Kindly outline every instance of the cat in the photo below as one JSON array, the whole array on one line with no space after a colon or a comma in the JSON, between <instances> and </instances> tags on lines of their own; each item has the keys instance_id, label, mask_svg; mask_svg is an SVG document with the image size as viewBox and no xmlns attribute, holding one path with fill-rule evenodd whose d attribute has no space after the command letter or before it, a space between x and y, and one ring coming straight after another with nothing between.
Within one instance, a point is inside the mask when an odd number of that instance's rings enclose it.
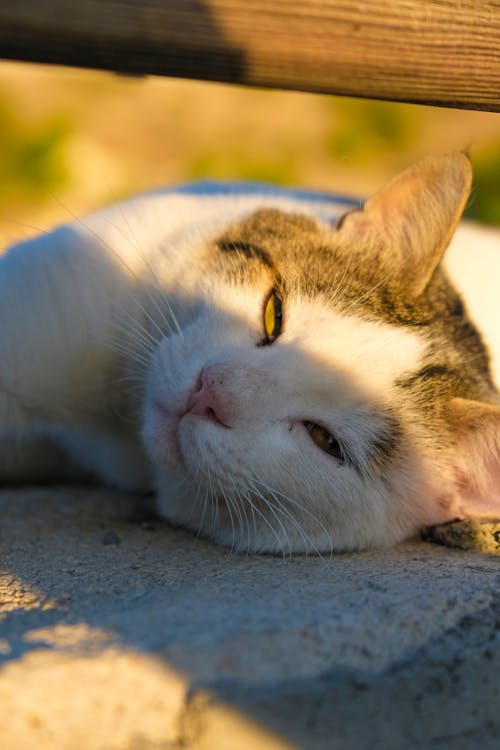
<instances>
[{"instance_id":1,"label":"cat","mask_svg":"<svg viewBox=\"0 0 500 750\"><path fill-rule=\"evenodd\" d=\"M199 184L145 194L11 247L0 260L0 483L79 480L91 477L129 492L156 492L158 513L167 520L237 550L270 553L326 553L391 545L416 534L423 527L469 516L494 516L500 512L500 398L493 381L487 348L441 261L462 214L471 188L471 164L462 152L429 157L410 167L363 204L316 193L240 184ZM466 287L484 245L493 259L500 249L497 233L467 228L456 233Z\"/></svg>"}]
</instances>

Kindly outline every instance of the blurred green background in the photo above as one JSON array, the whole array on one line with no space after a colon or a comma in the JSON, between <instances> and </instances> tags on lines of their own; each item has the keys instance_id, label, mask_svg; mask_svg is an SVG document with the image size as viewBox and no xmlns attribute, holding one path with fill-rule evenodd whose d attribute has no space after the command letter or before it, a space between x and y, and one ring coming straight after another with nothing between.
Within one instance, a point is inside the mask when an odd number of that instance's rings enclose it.
<instances>
[{"instance_id":1,"label":"blurred green background","mask_svg":"<svg viewBox=\"0 0 500 750\"><path fill-rule=\"evenodd\" d=\"M472 218L500 225L500 115L289 92L262 91L205 83L154 78L128 78L106 73L0 62L0 246L137 191L203 177L265 180L287 185L306 186L362 196L376 189L402 167L427 154L455 148L470 150L475 170L475 184L466 213Z\"/></svg>"}]
</instances>

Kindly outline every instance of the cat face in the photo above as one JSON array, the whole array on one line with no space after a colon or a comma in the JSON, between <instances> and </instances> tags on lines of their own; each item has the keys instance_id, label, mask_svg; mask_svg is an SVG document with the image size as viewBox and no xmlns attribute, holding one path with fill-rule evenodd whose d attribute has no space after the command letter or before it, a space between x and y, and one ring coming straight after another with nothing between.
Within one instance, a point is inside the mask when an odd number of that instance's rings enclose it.
<instances>
[{"instance_id":1,"label":"cat face","mask_svg":"<svg viewBox=\"0 0 500 750\"><path fill-rule=\"evenodd\" d=\"M272 552L326 552L393 543L417 531L422 525L441 522L460 509L456 486L460 470L449 408L452 399L492 395L486 353L457 296L440 269L439 260L462 209L470 177L465 156L442 164L426 161L417 176L411 171L340 223L336 231L323 229L309 218L268 209L259 211L215 237L204 254L194 314L182 331L160 342L149 367L143 415L143 442L156 468L160 511L168 519L237 549ZM452 194L448 205L433 205L440 192ZM418 222L417 212L426 211L427 231ZM465 359L470 362L466 376L456 374Z\"/></svg>"}]
</instances>

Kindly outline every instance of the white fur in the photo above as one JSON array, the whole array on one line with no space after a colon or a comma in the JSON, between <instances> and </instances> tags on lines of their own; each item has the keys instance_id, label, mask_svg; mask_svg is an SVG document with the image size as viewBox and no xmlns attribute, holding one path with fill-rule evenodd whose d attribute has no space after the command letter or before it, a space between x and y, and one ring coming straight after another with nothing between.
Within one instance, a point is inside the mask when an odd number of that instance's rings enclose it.
<instances>
[{"instance_id":1,"label":"white fur","mask_svg":"<svg viewBox=\"0 0 500 750\"><path fill-rule=\"evenodd\" d=\"M0 261L0 418L4 435L16 435L11 452L4 446L0 460L0 476L9 477L12 465L20 466L24 478L36 477L40 465L18 440L49 436L85 468L107 482L132 491L157 487L159 511L167 518L238 548L287 552L358 548L371 544L389 544L408 535L426 521L425 503L414 502L427 491L425 472L413 471L418 454L397 466L389 479L367 469L364 475L317 449L302 424L305 420L318 422L348 444L362 467L370 440L383 427L378 409L389 404L395 379L417 367L425 347L417 335L386 324L362 321L355 312L340 315L326 314L324 304L302 300L287 308L285 332L272 347L255 347L262 332L262 301L269 290L264 285L241 290L200 275L206 240L236 219L264 205L310 213L326 222L342 212L342 205L260 196L197 196L158 192L122 204L11 249ZM218 395L224 402L228 428L185 412L188 399L204 370L217 380ZM466 229L467 240L489 245L482 230ZM139 396L128 393L135 376Z\"/></svg>"},{"instance_id":2,"label":"white fur","mask_svg":"<svg viewBox=\"0 0 500 750\"><path fill-rule=\"evenodd\" d=\"M463 222L457 230L445 257L445 265L453 281L463 295L470 313L485 337L492 359L493 375L496 383L500 385L500 316L499 312L500 290L500 229L482 226L471 222Z\"/></svg>"},{"instance_id":3,"label":"white fur","mask_svg":"<svg viewBox=\"0 0 500 750\"><path fill-rule=\"evenodd\" d=\"M245 297L239 295L238 315L233 306L208 311L192 323L185 333L164 341L153 360L147 391L143 434L146 446L158 470L160 508L167 518L211 532L228 544L264 550L288 543L294 550L344 548L394 540L410 523L408 516L388 523L389 508L386 493L375 477L362 480L351 466L342 466L314 446L301 423L305 420L316 421L347 442L360 465L366 460L366 446L380 428L376 405L388 405L394 380L415 366L424 347L417 337L388 326L324 313L324 305L303 301L287 310L287 329L273 347L255 348L260 322L259 295ZM226 419L234 429L227 430L188 415L178 420L202 367L210 366L221 383L218 390L224 400ZM248 495L251 485L263 492L265 487L274 491L276 518L270 526L252 508ZM205 501L208 476L208 491L240 496L243 502L234 501L234 519L215 519L214 513ZM290 512L301 520L301 528L288 529L285 536L280 526ZM181 485L171 475L181 476L186 467L191 481ZM230 299L230 289L219 289L219 298ZM324 499L335 493L336 503L329 506ZM238 534L232 526L241 514ZM199 494L199 502L193 507L192 498ZM299 514L299 504L307 510Z\"/></svg>"}]
</instances>

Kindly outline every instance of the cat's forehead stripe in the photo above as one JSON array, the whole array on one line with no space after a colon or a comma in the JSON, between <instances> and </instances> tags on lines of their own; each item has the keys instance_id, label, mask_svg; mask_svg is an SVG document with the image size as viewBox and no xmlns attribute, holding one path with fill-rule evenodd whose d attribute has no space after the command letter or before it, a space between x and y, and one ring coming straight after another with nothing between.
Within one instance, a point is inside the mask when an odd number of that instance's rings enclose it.
<instances>
[{"instance_id":1,"label":"cat's forehead stripe","mask_svg":"<svg viewBox=\"0 0 500 750\"><path fill-rule=\"evenodd\" d=\"M217 241L217 247L220 251L229 253L234 252L238 252L248 258L260 261L264 265L268 268L274 269L274 264L268 252L261 247L253 243L235 240L235 241L222 239Z\"/></svg>"}]
</instances>

